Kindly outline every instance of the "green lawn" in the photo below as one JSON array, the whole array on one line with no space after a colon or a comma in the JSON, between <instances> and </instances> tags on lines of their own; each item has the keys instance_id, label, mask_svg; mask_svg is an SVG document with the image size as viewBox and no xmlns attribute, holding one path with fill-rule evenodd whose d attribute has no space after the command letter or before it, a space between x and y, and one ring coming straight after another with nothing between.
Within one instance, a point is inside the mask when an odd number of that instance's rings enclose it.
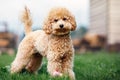
<instances>
[{"instance_id":1,"label":"green lawn","mask_svg":"<svg viewBox=\"0 0 120 80\"><path fill-rule=\"evenodd\" d=\"M75 55L74 68L74 69L76 76L76 80L120 80L120 54L118 53L109 53L109 54L103 51L99 52L97 52L93 54L89 52L89 53L84 54L80 55L79 54ZM41 70L40 70L38 75L36 75L30 74L25 72L20 74L10 75L10 73L8 72L6 67L4 66L10 65L10 64L14 58L16 56L1 55L0 58L0 80L69 80L68 77L58 78L54 78L50 77L48 73L46 71L46 67L47 63L45 59L44 62L44 63Z\"/></svg>"}]
</instances>

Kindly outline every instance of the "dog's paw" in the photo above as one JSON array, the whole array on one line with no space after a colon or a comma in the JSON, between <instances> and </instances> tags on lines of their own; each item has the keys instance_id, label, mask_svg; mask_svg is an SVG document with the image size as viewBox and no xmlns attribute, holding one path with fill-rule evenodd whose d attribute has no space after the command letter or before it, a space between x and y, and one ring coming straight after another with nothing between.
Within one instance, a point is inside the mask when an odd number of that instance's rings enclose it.
<instances>
[{"instance_id":1,"label":"dog's paw","mask_svg":"<svg viewBox=\"0 0 120 80\"><path fill-rule=\"evenodd\" d=\"M53 76L62 76L63 74L57 71L54 71L53 74Z\"/></svg>"}]
</instances>

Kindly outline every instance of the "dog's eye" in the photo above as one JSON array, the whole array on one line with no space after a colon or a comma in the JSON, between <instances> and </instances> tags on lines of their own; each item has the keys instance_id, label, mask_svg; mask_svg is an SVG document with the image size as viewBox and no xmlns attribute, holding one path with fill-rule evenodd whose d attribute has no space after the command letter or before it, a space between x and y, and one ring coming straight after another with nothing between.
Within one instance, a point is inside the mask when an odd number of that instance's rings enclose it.
<instances>
[{"instance_id":1,"label":"dog's eye","mask_svg":"<svg viewBox=\"0 0 120 80\"><path fill-rule=\"evenodd\" d=\"M57 22L58 20L59 19L54 19L54 22Z\"/></svg>"},{"instance_id":2,"label":"dog's eye","mask_svg":"<svg viewBox=\"0 0 120 80\"><path fill-rule=\"evenodd\" d=\"M68 20L66 19L68 18L63 18L64 21Z\"/></svg>"}]
</instances>

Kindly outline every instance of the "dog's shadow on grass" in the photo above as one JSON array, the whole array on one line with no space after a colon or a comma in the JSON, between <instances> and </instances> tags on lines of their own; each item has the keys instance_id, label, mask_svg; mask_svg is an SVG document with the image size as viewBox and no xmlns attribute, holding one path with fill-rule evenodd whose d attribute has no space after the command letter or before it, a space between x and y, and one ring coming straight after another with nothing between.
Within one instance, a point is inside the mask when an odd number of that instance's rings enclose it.
<instances>
[{"instance_id":1,"label":"dog's shadow on grass","mask_svg":"<svg viewBox=\"0 0 120 80\"><path fill-rule=\"evenodd\" d=\"M43 73L47 75L48 75L47 68L47 64L43 64L41 68L38 70L38 74L42 74Z\"/></svg>"}]
</instances>

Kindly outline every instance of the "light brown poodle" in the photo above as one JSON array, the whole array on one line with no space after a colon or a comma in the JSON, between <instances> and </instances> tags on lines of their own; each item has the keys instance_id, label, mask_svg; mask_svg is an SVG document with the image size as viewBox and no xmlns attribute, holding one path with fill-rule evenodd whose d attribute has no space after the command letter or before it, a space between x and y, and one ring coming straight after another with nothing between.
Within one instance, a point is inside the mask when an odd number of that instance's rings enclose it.
<instances>
[{"instance_id":1,"label":"light brown poodle","mask_svg":"<svg viewBox=\"0 0 120 80\"><path fill-rule=\"evenodd\" d=\"M15 73L19 72L24 68L30 72L31 72L35 73L41 65L42 61L42 57L46 56L48 61L47 69L50 75L53 76L58 76L67 75L69 76L71 80L75 80L75 76L73 70L73 65L74 51L70 35L70 31L72 31L76 29L76 24L74 16L65 8L53 8L50 12L44 23L43 28L43 30L39 30L32 32L31 25L32 27L32 21L31 19L29 10L26 7L22 19L25 25L25 31L26 35L19 45L18 51L15 59L11 65L11 73Z\"/></svg>"}]
</instances>

